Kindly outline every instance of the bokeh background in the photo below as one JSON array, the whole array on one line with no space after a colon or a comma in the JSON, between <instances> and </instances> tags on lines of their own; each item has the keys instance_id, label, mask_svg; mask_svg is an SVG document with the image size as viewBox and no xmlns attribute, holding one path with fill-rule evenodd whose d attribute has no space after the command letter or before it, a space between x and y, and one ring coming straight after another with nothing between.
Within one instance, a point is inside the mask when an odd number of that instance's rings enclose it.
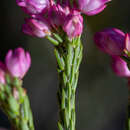
<instances>
[{"instance_id":1,"label":"bokeh background","mask_svg":"<svg viewBox=\"0 0 130 130\"><path fill-rule=\"evenodd\" d=\"M84 55L80 70L80 77L77 90L76 102L77 120L77 124L76 126L77 130L124 130L126 115L127 100L128 98L127 82L125 79L117 77L112 71L110 65L111 61L110 57L100 51L95 45L93 41L93 34L98 31L106 27L115 27L121 29L125 32L130 32L130 0L113 0L103 12L95 16L87 17L84 23L85 25L84 33L82 38L84 47ZM32 109L34 115L36 130L57 130L58 108L56 95L58 84L56 68L56 62L55 58L53 54L53 47L46 39L42 39L34 38L24 35L21 31L21 26L24 22L24 19L26 16L20 8L16 4L15 0L1 0L0 13L0 26L1 33L0 46L0 59L4 61L5 54L9 49L13 49L20 46L30 51L32 58L32 65L30 70L24 79L24 87L26 88L30 98ZM11 127L9 123L6 116L0 111L0 126L8 128Z\"/></svg>"}]
</instances>

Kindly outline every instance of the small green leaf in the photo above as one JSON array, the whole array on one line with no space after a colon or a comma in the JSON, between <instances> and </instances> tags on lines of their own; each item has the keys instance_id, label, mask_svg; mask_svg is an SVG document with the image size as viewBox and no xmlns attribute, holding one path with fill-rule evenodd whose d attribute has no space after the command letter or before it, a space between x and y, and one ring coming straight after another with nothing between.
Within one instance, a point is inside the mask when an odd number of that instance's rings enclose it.
<instances>
[{"instance_id":1,"label":"small green leaf","mask_svg":"<svg viewBox=\"0 0 130 130\"><path fill-rule=\"evenodd\" d=\"M64 117L66 128L70 127L69 126L69 115L67 109L65 109L64 113Z\"/></svg>"},{"instance_id":2,"label":"small green leaf","mask_svg":"<svg viewBox=\"0 0 130 130\"><path fill-rule=\"evenodd\" d=\"M69 77L70 76L72 64L74 52L73 53L73 48L71 44L68 44L68 51L67 49L68 52L66 60L66 64L67 68L66 67L67 76Z\"/></svg>"},{"instance_id":3,"label":"small green leaf","mask_svg":"<svg viewBox=\"0 0 130 130\"><path fill-rule=\"evenodd\" d=\"M11 78L10 75L6 74L5 77L7 85L8 84L12 83L11 82Z\"/></svg>"},{"instance_id":4,"label":"small green leaf","mask_svg":"<svg viewBox=\"0 0 130 130\"><path fill-rule=\"evenodd\" d=\"M60 69L63 70L64 70L65 65L63 57L61 57L57 49L55 47L54 51L55 57L56 55L57 62L59 66Z\"/></svg>"},{"instance_id":5,"label":"small green leaf","mask_svg":"<svg viewBox=\"0 0 130 130\"><path fill-rule=\"evenodd\" d=\"M8 101L9 107L11 111L17 115L19 114L19 105L13 96L9 96Z\"/></svg>"},{"instance_id":6,"label":"small green leaf","mask_svg":"<svg viewBox=\"0 0 130 130\"><path fill-rule=\"evenodd\" d=\"M57 34L55 33L53 33L54 37L61 43L63 42L62 38Z\"/></svg>"},{"instance_id":7,"label":"small green leaf","mask_svg":"<svg viewBox=\"0 0 130 130\"><path fill-rule=\"evenodd\" d=\"M78 83L79 71L77 71L75 75L75 81L72 85L72 89L76 90L77 84Z\"/></svg>"},{"instance_id":8,"label":"small green leaf","mask_svg":"<svg viewBox=\"0 0 130 130\"><path fill-rule=\"evenodd\" d=\"M28 96L25 96L23 104L24 114L24 119L27 120L29 119L29 103L27 97Z\"/></svg>"},{"instance_id":9,"label":"small green leaf","mask_svg":"<svg viewBox=\"0 0 130 130\"><path fill-rule=\"evenodd\" d=\"M61 124L60 123L59 121L58 123L58 130L64 130Z\"/></svg>"},{"instance_id":10,"label":"small green leaf","mask_svg":"<svg viewBox=\"0 0 130 130\"><path fill-rule=\"evenodd\" d=\"M24 120L23 119L20 123L21 130L30 130L28 126L28 123Z\"/></svg>"},{"instance_id":11,"label":"small green leaf","mask_svg":"<svg viewBox=\"0 0 130 130\"><path fill-rule=\"evenodd\" d=\"M10 85L6 85L4 86L5 88L5 92L8 96L12 94L12 90Z\"/></svg>"},{"instance_id":12,"label":"small green leaf","mask_svg":"<svg viewBox=\"0 0 130 130\"><path fill-rule=\"evenodd\" d=\"M4 92L0 92L0 98L3 102L4 100L5 102L6 96Z\"/></svg>"},{"instance_id":13,"label":"small green leaf","mask_svg":"<svg viewBox=\"0 0 130 130\"><path fill-rule=\"evenodd\" d=\"M46 36L46 37L53 45L58 46L59 44L59 42L51 37L52 36Z\"/></svg>"},{"instance_id":14,"label":"small green leaf","mask_svg":"<svg viewBox=\"0 0 130 130\"><path fill-rule=\"evenodd\" d=\"M64 89L62 89L62 97L61 108L64 109L65 107L65 99L66 97Z\"/></svg>"},{"instance_id":15,"label":"small green leaf","mask_svg":"<svg viewBox=\"0 0 130 130\"><path fill-rule=\"evenodd\" d=\"M68 81L67 77L64 71L63 74L63 79L65 86Z\"/></svg>"}]
</instances>

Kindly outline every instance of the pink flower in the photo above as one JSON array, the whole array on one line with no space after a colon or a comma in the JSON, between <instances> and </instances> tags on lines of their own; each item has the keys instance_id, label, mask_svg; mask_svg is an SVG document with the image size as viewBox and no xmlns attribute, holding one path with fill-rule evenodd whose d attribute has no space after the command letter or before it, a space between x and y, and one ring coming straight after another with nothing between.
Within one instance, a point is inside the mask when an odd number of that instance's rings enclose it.
<instances>
[{"instance_id":1,"label":"pink flower","mask_svg":"<svg viewBox=\"0 0 130 130\"><path fill-rule=\"evenodd\" d=\"M45 19L44 18L40 19L33 18L29 18L24 21L27 22L23 25L22 29L24 33L29 35L38 37L42 38L46 36L51 34L49 25Z\"/></svg>"},{"instance_id":2,"label":"pink flower","mask_svg":"<svg viewBox=\"0 0 130 130\"><path fill-rule=\"evenodd\" d=\"M109 28L111 29L106 29L100 32L97 32L94 37L95 42L96 44L99 48L100 49L104 52L109 54L110 55L121 55L125 47L125 34L121 31L119 29L113 28Z\"/></svg>"},{"instance_id":3,"label":"pink flower","mask_svg":"<svg viewBox=\"0 0 130 130\"><path fill-rule=\"evenodd\" d=\"M52 6L51 6L48 13L49 21L50 22L52 27L56 28L64 24L65 19L66 15L65 13L66 13L64 9L65 8L63 8L58 4L55 5L55 4Z\"/></svg>"},{"instance_id":4,"label":"pink flower","mask_svg":"<svg viewBox=\"0 0 130 130\"><path fill-rule=\"evenodd\" d=\"M106 3L112 0L78 0L79 9L82 10L80 11L88 15L94 15L99 13L104 10L105 6L106 8Z\"/></svg>"},{"instance_id":5,"label":"pink flower","mask_svg":"<svg viewBox=\"0 0 130 130\"><path fill-rule=\"evenodd\" d=\"M117 56L113 56L115 57L112 57L112 68L113 70L116 74L117 75L121 77L130 77L130 70L128 68L127 64L124 60Z\"/></svg>"},{"instance_id":6,"label":"pink flower","mask_svg":"<svg viewBox=\"0 0 130 130\"><path fill-rule=\"evenodd\" d=\"M127 33L125 37L125 48L129 53L130 51L130 32L129 34Z\"/></svg>"},{"instance_id":7,"label":"pink flower","mask_svg":"<svg viewBox=\"0 0 130 130\"><path fill-rule=\"evenodd\" d=\"M36 14L40 13L46 8L49 6L49 0L16 0L16 1L18 5L18 6L22 7L23 10L27 13L32 14Z\"/></svg>"},{"instance_id":8,"label":"pink flower","mask_svg":"<svg viewBox=\"0 0 130 130\"><path fill-rule=\"evenodd\" d=\"M5 82L5 66L1 61L0 64L0 84L5 84L6 80Z\"/></svg>"},{"instance_id":9,"label":"pink flower","mask_svg":"<svg viewBox=\"0 0 130 130\"><path fill-rule=\"evenodd\" d=\"M24 51L22 48L16 48L14 52L11 50L10 49L6 56L5 60L6 64L6 66L8 70L13 77L17 77L22 79L30 67L31 63L31 58L29 53Z\"/></svg>"},{"instance_id":10,"label":"pink flower","mask_svg":"<svg viewBox=\"0 0 130 130\"><path fill-rule=\"evenodd\" d=\"M74 38L75 37L80 36L83 30L83 19L81 15L80 16L80 12L74 10L74 11L71 12L66 18L65 22L63 26L63 30L66 32L70 39Z\"/></svg>"}]
</instances>

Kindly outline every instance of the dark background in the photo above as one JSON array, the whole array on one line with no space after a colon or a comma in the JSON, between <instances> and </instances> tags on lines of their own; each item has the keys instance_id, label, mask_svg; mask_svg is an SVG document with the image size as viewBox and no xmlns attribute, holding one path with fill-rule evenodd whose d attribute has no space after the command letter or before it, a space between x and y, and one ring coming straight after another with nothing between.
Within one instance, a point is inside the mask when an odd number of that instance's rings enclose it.
<instances>
[{"instance_id":1,"label":"dark background","mask_svg":"<svg viewBox=\"0 0 130 130\"><path fill-rule=\"evenodd\" d=\"M128 97L127 82L125 79L117 77L112 71L110 67L110 57L103 53L98 50L93 41L93 34L98 31L106 27L114 27L122 29L125 32L130 32L130 0L113 0L103 12L95 16L87 17L84 23L85 27L83 36L84 52L84 57L81 65L80 72L80 77L77 90L77 100L76 104L77 116L77 130L123 130L125 124L127 101ZM24 86L27 90L31 101L32 110L34 115L36 130L57 130L57 126L58 112L56 95L58 83L57 78L56 66L56 62L55 58L53 54L53 47L46 39L42 39L34 38L24 35L21 31L21 26L24 22L25 15L21 9L17 6L15 0L1 0L0 5L0 26L1 35L0 44L0 59L4 61L5 54L9 49L13 49L20 46L30 51L32 58L32 65L30 70L24 79ZM0 113L0 126L9 128L9 124L7 119L1 111Z\"/></svg>"}]
</instances>

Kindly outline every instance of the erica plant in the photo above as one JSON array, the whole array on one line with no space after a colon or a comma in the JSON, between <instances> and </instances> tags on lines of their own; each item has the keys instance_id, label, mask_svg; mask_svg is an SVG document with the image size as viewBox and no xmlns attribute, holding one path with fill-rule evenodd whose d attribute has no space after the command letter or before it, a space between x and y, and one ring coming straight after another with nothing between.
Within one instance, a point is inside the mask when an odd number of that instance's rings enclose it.
<instances>
[{"instance_id":1,"label":"erica plant","mask_svg":"<svg viewBox=\"0 0 130 130\"><path fill-rule=\"evenodd\" d=\"M18 48L13 51L11 50L10 49L5 58L5 63L1 62L0 63L0 106L3 111L8 117L11 123L12 127L13 130L34 130L33 119L29 101L26 91L23 87L22 89L23 79L24 77L30 67L31 63L30 53L26 52L21 48Z\"/></svg>"},{"instance_id":2,"label":"erica plant","mask_svg":"<svg viewBox=\"0 0 130 130\"><path fill-rule=\"evenodd\" d=\"M41 38L47 38L54 46L54 53L56 57L57 63L57 68L59 80L58 98L59 108L59 115L60 117L58 123L58 129L61 130L75 130L76 117L75 110L75 96L77 85L79 73L79 67L82 60L82 54L83 48L81 40L81 36L83 31L83 19L82 14L90 15L94 15L100 13L106 7L106 3L110 1L111 0L77 0L79 1L71 0L56 0L58 1L50 0L17 0L17 5L20 6L23 11L29 15L29 18L25 19L25 24L23 24L22 29L24 33L33 36Z\"/></svg>"},{"instance_id":3,"label":"erica plant","mask_svg":"<svg viewBox=\"0 0 130 130\"><path fill-rule=\"evenodd\" d=\"M129 33L126 33L126 34L120 30L115 28L110 28L106 29L96 33L94 37L94 40L98 48L104 52L111 56L112 60L111 65L113 71L117 76L126 78L128 81L128 90L130 90L130 37ZM128 117L126 129L129 130L130 128L130 108L130 96L129 94L128 101Z\"/></svg>"}]
</instances>

